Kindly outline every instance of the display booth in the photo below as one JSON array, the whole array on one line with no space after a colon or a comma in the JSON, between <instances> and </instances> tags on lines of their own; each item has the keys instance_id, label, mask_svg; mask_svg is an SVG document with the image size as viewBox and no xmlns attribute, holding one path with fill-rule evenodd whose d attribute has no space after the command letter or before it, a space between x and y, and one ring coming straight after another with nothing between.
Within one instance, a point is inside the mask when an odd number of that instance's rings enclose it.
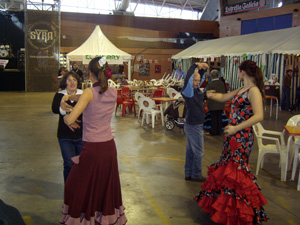
<instances>
[{"instance_id":1,"label":"display booth","mask_svg":"<svg viewBox=\"0 0 300 225\"><path fill-rule=\"evenodd\" d=\"M97 25L92 33L86 41L79 47L73 51L67 54L67 65L70 69L70 61L81 61L85 64L88 64L91 59L98 56L105 56L108 64L123 64L123 62L128 62L128 80L131 80L131 55L119 49L112 43L108 40L101 30L99 25Z\"/></svg>"}]
</instances>

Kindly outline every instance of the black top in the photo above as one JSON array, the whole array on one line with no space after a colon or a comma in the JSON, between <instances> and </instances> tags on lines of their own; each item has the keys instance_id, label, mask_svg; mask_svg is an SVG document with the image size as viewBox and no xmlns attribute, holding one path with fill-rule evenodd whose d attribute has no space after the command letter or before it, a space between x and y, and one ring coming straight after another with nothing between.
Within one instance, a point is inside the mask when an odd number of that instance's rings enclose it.
<instances>
[{"instance_id":1,"label":"black top","mask_svg":"<svg viewBox=\"0 0 300 225\"><path fill-rule=\"evenodd\" d=\"M52 106L52 112L56 114L59 114L59 120L57 133L57 137L60 138L73 139L77 139L82 138L82 119L82 115L79 116L78 120L80 120L81 122L79 123L80 127L79 129L75 129L75 131L74 132L70 130L70 129L64 122L63 117L65 117L61 115L59 109L61 101L62 97L63 99L64 94L60 93L56 93L53 99ZM68 101L67 103L70 105L75 106L77 102L73 102Z\"/></svg>"},{"instance_id":2,"label":"black top","mask_svg":"<svg viewBox=\"0 0 300 225\"><path fill-rule=\"evenodd\" d=\"M185 78L184 82L184 86L182 90L182 93L185 89L189 89L189 91L185 92L185 93L189 92L192 96L183 95L185 94L183 92L182 94L185 101L186 106L187 110L186 115L186 123L192 125L196 125L203 124L205 115L204 109L203 98L203 94L201 90L199 88L195 89L193 87L193 81L192 83L194 73L197 66L196 64L193 64L189 69ZM201 77L204 75L204 70L200 70L198 71Z\"/></svg>"},{"instance_id":3,"label":"black top","mask_svg":"<svg viewBox=\"0 0 300 225\"><path fill-rule=\"evenodd\" d=\"M208 83L206 90L214 90L218 93L226 93L226 89L225 85L222 81L218 79L215 79ZM225 107L225 102L221 102L215 101L211 99L209 99L208 98L207 103L208 110L223 110Z\"/></svg>"},{"instance_id":4,"label":"black top","mask_svg":"<svg viewBox=\"0 0 300 225\"><path fill-rule=\"evenodd\" d=\"M72 71L78 74L81 80L82 82L83 80L83 72L79 69L75 69L77 70L72 69Z\"/></svg>"}]
</instances>

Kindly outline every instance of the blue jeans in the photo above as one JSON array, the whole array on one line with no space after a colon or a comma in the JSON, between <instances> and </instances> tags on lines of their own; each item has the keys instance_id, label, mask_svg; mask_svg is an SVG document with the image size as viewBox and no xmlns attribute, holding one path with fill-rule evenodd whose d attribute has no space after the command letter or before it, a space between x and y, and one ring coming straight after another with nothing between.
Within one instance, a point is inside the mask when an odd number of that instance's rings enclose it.
<instances>
[{"instance_id":1,"label":"blue jeans","mask_svg":"<svg viewBox=\"0 0 300 225\"><path fill-rule=\"evenodd\" d=\"M195 125L190 125L186 123L184 125L184 129L187 139L186 153L185 168L185 177L198 178L202 177L202 158L204 154L204 145L203 128L203 124Z\"/></svg>"},{"instance_id":2,"label":"blue jeans","mask_svg":"<svg viewBox=\"0 0 300 225\"><path fill-rule=\"evenodd\" d=\"M70 159L75 156L80 155L80 154L82 150L82 139L72 139L58 138L58 139L60 146L63 159L64 170L63 173L64 177L64 181L66 181L68 176L70 172L72 167L72 163Z\"/></svg>"},{"instance_id":3,"label":"blue jeans","mask_svg":"<svg viewBox=\"0 0 300 225\"><path fill-rule=\"evenodd\" d=\"M282 89L283 92L282 93L281 109L282 110L289 110L290 106L290 88L284 87Z\"/></svg>"}]
</instances>

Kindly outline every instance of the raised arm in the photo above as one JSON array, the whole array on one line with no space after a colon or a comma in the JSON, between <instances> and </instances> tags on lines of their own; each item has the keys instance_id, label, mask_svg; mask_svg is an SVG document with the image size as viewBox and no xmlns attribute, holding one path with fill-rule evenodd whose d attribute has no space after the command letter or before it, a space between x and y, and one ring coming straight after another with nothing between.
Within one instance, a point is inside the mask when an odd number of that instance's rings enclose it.
<instances>
[{"instance_id":1,"label":"raised arm","mask_svg":"<svg viewBox=\"0 0 300 225\"><path fill-rule=\"evenodd\" d=\"M181 92L183 96L187 97L189 98L193 96L193 76L196 68L201 69L209 69L209 66L205 63L195 62L197 63L192 64L187 72L187 74L184 80L184 85ZM204 71L201 75L200 73L201 78L204 74Z\"/></svg>"},{"instance_id":2,"label":"raised arm","mask_svg":"<svg viewBox=\"0 0 300 225\"><path fill-rule=\"evenodd\" d=\"M65 116L64 119L65 124L69 126L70 125L74 124L79 116L83 113L84 110L87 106L93 99L93 94L89 87L88 89L86 89L80 97L77 104L75 106L70 114ZM65 97L61 100L64 101L66 101L65 102L69 100L70 96L63 96Z\"/></svg>"},{"instance_id":3,"label":"raised arm","mask_svg":"<svg viewBox=\"0 0 300 225\"><path fill-rule=\"evenodd\" d=\"M231 100L235 94L240 90L239 89L226 93L216 93L215 90L210 90L206 91L207 98L211 99L215 101L221 102L225 102Z\"/></svg>"}]
</instances>

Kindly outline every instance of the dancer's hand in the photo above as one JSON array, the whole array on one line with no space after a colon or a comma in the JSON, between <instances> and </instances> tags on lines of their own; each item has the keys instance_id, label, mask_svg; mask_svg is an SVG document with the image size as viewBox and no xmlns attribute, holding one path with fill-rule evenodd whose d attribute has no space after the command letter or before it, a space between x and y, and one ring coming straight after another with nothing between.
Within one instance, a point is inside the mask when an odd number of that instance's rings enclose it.
<instances>
[{"instance_id":1,"label":"dancer's hand","mask_svg":"<svg viewBox=\"0 0 300 225\"><path fill-rule=\"evenodd\" d=\"M70 95L68 100L78 102L79 99L81 95L77 94L78 95Z\"/></svg>"},{"instance_id":2,"label":"dancer's hand","mask_svg":"<svg viewBox=\"0 0 300 225\"><path fill-rule=\"evenodd\" d=\"M62 99L60 105L61 109L65 111L66 112L71 112L73 108L72 106L67 103L68 99L69 101L70 95L65 95Z\"/></svg>"},{"instance_id":3,"label":"dancer's hand","mask_svg":"<svg viewBox=\"0 0 300 225\"><path fill-rule=\"evenodd\" d=\"M216 95L216 91L214 90L210 90L206 91L206 94L207 98L211 99Z\"/></svg>"},{"instance_id":4,"label":"dancer's hand","mask_svg":"<svg viewBox=\"0 0 300 225\"><path fill-rule=\"evenodd\" d=\"M80 128L79 122L80 124L81 121L80 120L76 120L76 122L70 125L68 125L69 129L74 132L75 130Z\"/></svg>"},{"instance_id":5,"label":"dancer's hand","mask_svg":"<svg viewBox=\"0 0 300 225\"><path fill-rule=\"evenodd\" d=\"M225 127L224 132L225 136L229 136L234 134L238 131L237 130L235 126L231 126L229 125Z\"/></svg>"}]
</instances>

